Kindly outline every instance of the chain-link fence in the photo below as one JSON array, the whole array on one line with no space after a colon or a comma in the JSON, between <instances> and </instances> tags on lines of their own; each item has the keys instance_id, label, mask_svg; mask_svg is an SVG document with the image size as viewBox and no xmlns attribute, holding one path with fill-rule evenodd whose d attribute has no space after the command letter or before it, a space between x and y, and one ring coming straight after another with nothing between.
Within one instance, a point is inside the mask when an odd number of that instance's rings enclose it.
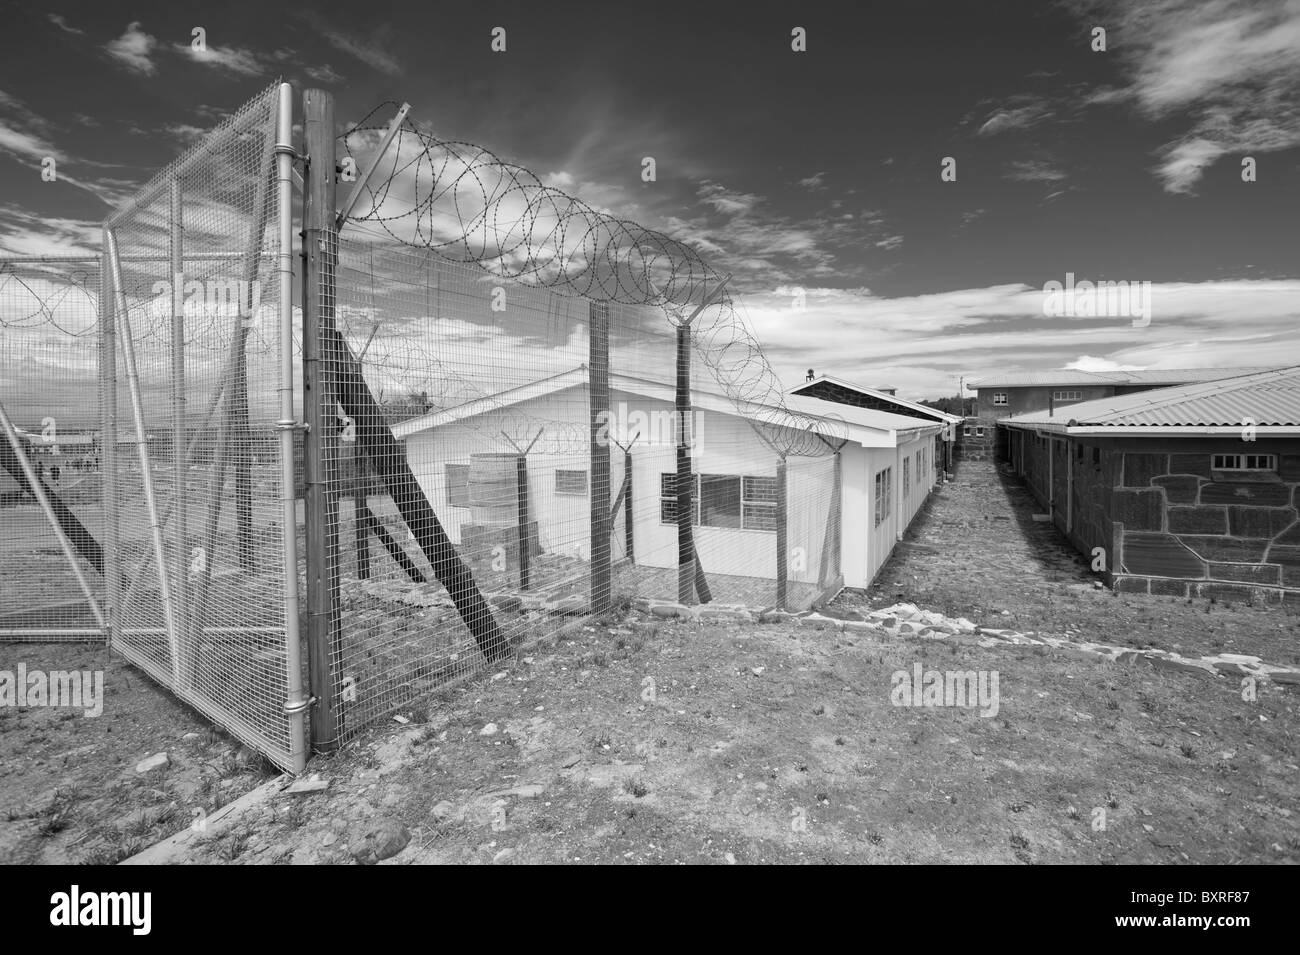
<instances>
[{"instance_id":1,"label":"chain-link fence","mask_svg":"<svg viewBox=\"0 0 1300 955\"><path fill-rule=\"evenodd\" d=\"M616 612L639 600L804 609L835 586L839 576L838 460L828 443L821 454L803 454L807 437L763 405L739 406L718 382L716 366L689 359L700 350L689 329L673 325L658 307L597 301L518 281L393 241L360 223L327 241L338 257L327 273L334 350L321 346L336 399L330 399L324 454L338 624L329 643L332 741L342 740L471 670L594 615ZM683 555L677 478L682 458L689 477L690 543ZM683 362L689 407L683 414L677 383L678 362Z\"/></svg>"},{"instance_id":2,"label":"chain-link fence","mask_svg":"<svg viewBox=\"0 0 1300 955\"><path fill-rule=\"evenodd\" d=\"M105 271L113 292L103 316L106 353L113 356L105 374L105 432L119 437L107 460L105 533L114 646L146 672L284 767L302 751L285 708L298 664L292 601L296 590L295 521L286 520L293 482L286 487L281 422L287 351L293 347L281 323L282 220L287 214L277 172L276 143L282 96L274 85L231 116L151 181L105 223Z\"/></svg>"},{"instance_id":3,"label":"chain-link fence","mask_svg":"<svg viewBox=\"0 0 1300 955\"><path fill-rule=\"evenodd\" d=\"M307 111L301 351L293 340L292 240L287 88L271 87L198 142L105 223L102 304L97 281L86 280L83 324L36 322L46 344L86 377L68 414L39 384L41 350L28 348L4 382L13 517L49 528L42 552L85 587L56 579L0 610L66 612L61 626L103 613L81 629L104 633L135 664L283 767L301 767L306 680L310 680L312 742L327 749L470 672L592 618L614 619L633 602L802 609L839 587L841 473L836 422L791 411L720 277L693 250L538 186L534 177L472 146L441 143L397 123L370 158L393 162L365 187L372 207L349 220L334 213L331 118ZM51 476L37 424L50 417L65 455L84 431L91 471ZM16 292L0 284L5 348L33 329L14 320ZM86 480L86 506L77 512L71 481ZM99 357L98 411L90 410L96 350ZM483 189L480 201L465 203L462 184ZM298 591L306 597L299 645Z\"/></svg>"},{"instance_id":4,"label":"chain-link fence","mask_svg":"<svg viewBox=\"0 0 1300 955\"><path fill-rule=\"evenodd\" d=\"M98 380L99 259L92 256L7 256L0 259L0 641L35 641L106 638L103 571L102 444L95 396Z\"/></svg>"}]
</instances>

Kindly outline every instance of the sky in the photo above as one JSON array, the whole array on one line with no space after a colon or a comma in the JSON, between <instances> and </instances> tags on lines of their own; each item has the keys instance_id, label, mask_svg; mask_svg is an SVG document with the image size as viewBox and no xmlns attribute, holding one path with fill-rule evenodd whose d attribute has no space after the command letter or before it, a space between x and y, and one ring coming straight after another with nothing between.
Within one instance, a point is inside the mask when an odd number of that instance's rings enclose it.
<instances>
[{"instance_id":1,"label":"sky","mask_svg":"<svg viewBox=\"0 0 1300 955\"><path fill-rule=\"evenodd\" d=\"M808 369L919 399L952 395L966 381L996 372L1066 368L1090 370L1300 364L1300 0L1097 2L898 3L887 9L852 3L382 3L283 6L239 0L199 7L142 2L5 3L0 76L0 250L26 254L97 252L103 218L189 143L276 78L333 92L340 129L389 100L410 102L413 122L441 139L478 143L597 209L660 231L694 248L718 274L730 274L738 307L783 386L798 385ZM1145 316L1074 310L1045 315L1046 286L1072 280L1150 283ZM506 30L505 52L491 50L493 27ZM56 162L57 181L40 178L45 158ZM655 181L643 180L644 158L655 158ZM806 50L791 49L796 27L805 30ZM203 28L206 51L193 49L194 28Z\"/></svg>"}]
</instances>

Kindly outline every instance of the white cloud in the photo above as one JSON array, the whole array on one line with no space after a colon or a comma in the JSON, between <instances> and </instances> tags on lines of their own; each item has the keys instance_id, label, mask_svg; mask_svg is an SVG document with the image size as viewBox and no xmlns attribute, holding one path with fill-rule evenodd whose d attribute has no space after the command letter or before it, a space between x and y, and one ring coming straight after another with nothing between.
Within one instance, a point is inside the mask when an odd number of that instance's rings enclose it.
<instances>
[{"instance_id":1,"label":"white cloud","mask_svg":"<svg viewBox=\"0 0 1300 955\"><path fill-rule=\"evenodd\" d=\"M1145 370L1145 366L1125 364L1114 360L1094 356L1084 355L1062 366L1064 369L1091 372L1132 371Z\"/></svg>"},{"instance_id":2,"label":"white cloud","mask_svg":"<svg viewBox=\"0 0 1300 955\"><path fill-rule=\"evenodd\" d=\"M1226 154L1275 151L1300 146L1300 3L1295 0L1260 0L1244 4L1230 0L1156 0L1136 5L1125 0L1082 0L1076 5L1090 17L1102 16L1114 24L1113 33L1125 39L1113 49L1128 74L1128 86L1095 91L1088 103L1131 101L1149 118L1161 120L1185 113L1187 130L1163 149L1156 173L1168 193L1191 193L1209 165Z\"/></svg>"},{"instance_id":3,"label":"white cloud","mask_svg":"<svg viewBox=\"0 0 1300 955\"><path fill-rule=\"evenodd\" d=\"M1049 162L1029 159L1031 160L1014 160L1010 163L1007 178L1018 181L1055 183L1067 179L1068 175L1065 171Z\"/></svg>"},{"instance_id":4,"label":"white cloud","mask_svg":"<svg viewBox=\"0 0 1300 955\"><path fill-rule=\"evenodd\" d=\"M324 64L320 66L308 66L304 67L304 71L309 78L318 82L329 84L341 83L345 80L344 76L336 71L328 64Z\"/></svg>"},{"instance_id":5,"label":"white cloud","mask_svg":"<svg viewBox=\"0 0 1300 955\"><path fill-rule=\"evenodd\" d=\"M172 48L175 52L186 56L199 63L238 75L255 76L266 74L269 70L258 55L249 49L236 47L225 47L208 44L202 50L194 48L191 44L175 43Z\"/></svg>"},{"instance_id":6,"label":"white cloud","mask_svg":"<svg viewBox=\"0 0 1300 955\"><path fill-rule=\"evenodd\" d=\"M977 130L978 136L990 136L1031 127L1050 118L1053 114L1045 103L1026 96L1019 96L1012 99L1016 101L1031 100L1025 105L999 108L989 115Z\"/></svg>"},{"instance_id":7,"label":"white cloud","mask_svg":"<svg viewBox=\"0 0 1300 955\"><path fill-rule=\"evenodd\" d=\"M47 15L49 20L65 32L77 35L84 35L85 31L69 25L64 17L56 13L51 13Z\"/></svg>"},{"instance_id":8,"label":"white cloud","mask_svg":"<svg viewBox=\"0 0 1300 955\"><path fill-rule=\"evenodd\" d=\"M60 158L61 154L47 141L32 133L17 129L0 120L0 151L20 159L39 161L46 157Z\"/></svg>"},{"instance_id":9,"label":"white cloud","mask_svg":"<svg viewBox=\"0 0 1300 955\"><path fill-rule=\"evenodd\" d=\"M363 39L332 29L322 29L322 34L333 46L351 55L381 72L391 75L400 73L401 67L397 60L377 42Z\"/></svg>"},{"instance_id":10,"label":"white cloud","mask_svg":"<svg viewBox=\"0 0 1300 955\"><path fill-rule=\"evenodd\" d=\"M157 68L151 56L157 45L157 39L142 30L140 22L136 21L129 24L121 37L106 44L104 48L109 55L132 71L148 76L155 75Z\"/></svg>"},{"instance_id":11,"label":"white cloud","mask_svg":"<svg viewBox=\"0 0 1300 955\"><path fill-rule=\"evenodd\" d=\"M1161 368L1277 365L1297 361L1293 330L1300 324L1300 280L1243 281L1152 284L1152 318L1148 327L1134 327L1128 318L1097 320L1049 318L1042 315L1043 290L1023 285L997 286L899 298L882 298L865 289L807 288L805 310L796 312L789 287L745 296L746 312L770 362L785 382L799 382L808 367L867 385L888 379L905 396L930 396L956 392L955 375L977 378L996 372L1071 366L1103 371L1108 365Z\"/></svg>"}]
</instances>

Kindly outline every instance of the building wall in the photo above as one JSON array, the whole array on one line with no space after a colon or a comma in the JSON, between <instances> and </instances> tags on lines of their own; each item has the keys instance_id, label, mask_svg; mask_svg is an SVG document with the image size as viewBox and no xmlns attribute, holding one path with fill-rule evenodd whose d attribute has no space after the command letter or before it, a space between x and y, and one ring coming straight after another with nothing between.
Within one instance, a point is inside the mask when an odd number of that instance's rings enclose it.
<instances>
[{"instance_id":1,"label":"building wall","mask_svg":"<svg viewBox=\"0 0 1300 955\"><path fill-rule=\"evenodd\" d=\"M1083 397L1074 401L1055 401L1055 409L1060 410L1083 401L1112 396L1116 390L1112 385L1052 385L1027 387L983 387L977 390L976 413L978 417L994 420L1028 413L1048 410L1052 393L1062 391L1078 392ZM994 393L1007 393L1008 405L994 405L993 400ZM1131 390L1146 390L1140 387Z\"/></svg>"},{"instance_id":2,"label":"building wall","mask_svg":"<svg viewBox=\"0 0 1300 955\"><path fill-rule=\"evenodd\" d=\"M1300 602L1300 452L1295 441L1261 438L1251 443L1231 438L1130 438L1041 436L1021 429L1009 429L1007 458L1074 546L1106 572L1115 588L1127 592ZM1275 454L1279 465L1276 473L1237 475L1211 470L1214 453Z\"/></svg>"},{"instance_id":3,"label":"building wall","mask_svg":"<svg viewBox=\"0 0 1300 955\"><path fill-rule=\"evenodd\" d=\"M566 427L548 427L528 456L530 516L536 523L541 551L589 558L589 495L556 494L556 469L589 470L586 388L578 388L412 435L405 441L411 467L454 544L462 544L464 525L511 519L509 513L482 508L454 506L449 501L445 465L470 463L472 454L512 452L500 431L536 430L550 421L574 422ZM787 544L791 554L787 573L789 581L818 583L832 499L834 458L829 456L787 459ZM678 559L676 526L661 521L661 474L677 472L672 428L653 428L635 442L632 449L634 544L637 565L675 568ZM693 470L698 473L775 477L778 457L741 417L696 410L694 421L696 444L692 452ZM775 579L777 566L776 533L771 530L695 526L696 547L705 572ZM672 412L672 403L613 390L610 405L653 416ZM622 449L611 446L610 505L616 499L624 474ZM626 556L622 508L613 530L613 559ZM623 442L641 428L616 415L610 436Z\"/></svg>"},{"instance_id":4,"label":"building wall","mask_svg":"<svg viewBox=\"0 0 1300 955\"><path fill-rule=\"evenodd\" d=\"M960 435L956 447L956 456L958 460L988 460L995 450L996 434L996 424L993 418L977 417L967 417L959 428Z\"/></svg>"}]
</instances>

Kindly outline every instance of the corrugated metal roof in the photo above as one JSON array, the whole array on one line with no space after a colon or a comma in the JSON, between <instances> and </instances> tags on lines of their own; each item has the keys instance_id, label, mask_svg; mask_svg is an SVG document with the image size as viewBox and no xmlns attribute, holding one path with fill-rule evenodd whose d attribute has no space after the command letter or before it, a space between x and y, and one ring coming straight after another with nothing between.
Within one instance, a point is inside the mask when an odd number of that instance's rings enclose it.
<instances>
[{"instance_id":1,"label":"corrugated metal roof","mask_svg":"<svg viewBox=\"0 0 1300 955\"><path fill-rule=\"evenodd\" d=\"M842 420L848 423L878 430L911 430L921 428L941 428L940 422L871 409L839 404L799 395L787 395L785 399L786 408L814 417L835 420Z\"/></svg>"},{"instance_id":2,"label":"corrugated metal roof","mask_svg":"<svg viewBox=\"0 0 1300 955\"><path fill-rule=\"evenodd\" d=\"M841 403L802 393L825 381L854 392L896 405L902 409L897 413L909 417L907 411L919 411L937 416L944 420L949 420L955 423L962 420L962 416L949 414L920 403L889 394L880 389L860 386L827 374L821 374L811 381L806 382L790 390L788 394L839 405Z\"/></svg>"},{"instance_id":3,"label":"corrugated metal roof","mask_svg":"<svg viewBox=\"0 0 1300 955\"><path fill-rule=\"evenodd\" d=\"M1052 417L1045 411L1002 419L1001 423L1017 426L1050 424L1076 427L1240 427L1249 423L1259 427L1300 427L1300 365L1207 382L1200 382L1059 406Z\"/></svg>"},{"instance_id":4,"label":"corrugated metal roof","mask_svg":"<svg viewBox=\"0 0 1300 955\"><path fill-rule=\"evenodd\" d=\"M1173 385L1208 381L1273 370L1269 367L1157 369L1138 371L1089 372L1076 370L1056 370L1014 373L990 376L967 384L973 390L1004 387L1064 386L1079 385L1130 385L1134 384Z\"/></svg>"},{"instance_id":5,"label":"corrugated metal roof","mask_svg":"<svg viewBox=\"0 0 1300 955\"><path fill-rule=\"evenodd\" d=\"M829 436L848 431L848 437L865 446L892 446L891 432L941 428L938 422L868 409L840 405L792 395L784 398L786 408L815 420L798 424L810 425L820 421L827 423L824 428L813 428ZM478 398L451 408L432 412L398 423L392 427L393 435L401 441L426 430L572 388L587 386L587 369L580 367L492 395ZM756 416L777 406L757 403L737 405L730 397L693 388L691 394L692 408L743 417ZM612 373L609 377L611 389L656 398L672 404L675 397L674 383Z\"/></svg>"}]
</instances>

